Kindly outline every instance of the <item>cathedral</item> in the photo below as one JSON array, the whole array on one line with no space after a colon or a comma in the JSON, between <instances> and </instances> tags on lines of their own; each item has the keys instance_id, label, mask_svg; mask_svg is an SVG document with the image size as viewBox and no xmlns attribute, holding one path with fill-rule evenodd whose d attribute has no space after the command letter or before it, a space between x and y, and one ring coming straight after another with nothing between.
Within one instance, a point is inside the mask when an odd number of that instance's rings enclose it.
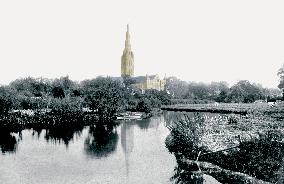
<instances>
[{"instance_id":1,"label":"cathedral","mask_svg":"<svg viewBox=\"0 0 284 184\"><path fill-rule=\"evenodd\" d=\"M135 84L133 85L142 90L153 89L155 89L161 91L165 89L165 79L160 79L158 75L135 76L134 75L134 55L131 49L130 39L129 26L130 25L127 25L126 38L125 43L125 47L123 51L123 54L121 58L121 77L131 77L135 82Z\"/></svg>"},{"instance_id":2,"label":"cathedral","mask_svg":"<svg viewBox=\"0 0 284 184\"><path fill-rule=\"evenodd\" d=\"M121 76L123 77L130 76L128 77L133 77L134 75L134 56L132 50L131 52L130 38L129 29L129 25L127 25L127 30L126 35L125 46L122 57L121 58Z\"/></svg>"}]
</instances>

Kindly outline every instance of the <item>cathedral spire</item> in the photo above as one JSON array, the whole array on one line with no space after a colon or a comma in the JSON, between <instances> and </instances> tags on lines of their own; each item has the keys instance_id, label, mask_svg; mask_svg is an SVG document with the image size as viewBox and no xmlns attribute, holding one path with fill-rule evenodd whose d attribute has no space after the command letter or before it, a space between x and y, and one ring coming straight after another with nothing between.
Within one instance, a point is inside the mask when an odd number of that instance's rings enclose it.
<instances>
[{"instance_id":1,"label":"cathedral spire","mask_svg":"<svg viewBox=\"0 0 284 184\"><path fill-rule=\"evenodd\" d=\"M125 50L131 50L130 39L129 28L129 24L127 24L126 40L125 41Z\"/></svg>"},{"instance_id":2,"label":"cathedral spire","mask_svg":"<svg viewBox=\"0 0 284 184\"><path fill-rule=\"evenodd\" d=\"M125 41L125 47L123 51L123 54L121 58L121 76L128 76L133 77L134 75L134 55L132 51L131 52L130 38L129 29L129 25L127 24L126 38Z\"/></svg>"}]
</instances>

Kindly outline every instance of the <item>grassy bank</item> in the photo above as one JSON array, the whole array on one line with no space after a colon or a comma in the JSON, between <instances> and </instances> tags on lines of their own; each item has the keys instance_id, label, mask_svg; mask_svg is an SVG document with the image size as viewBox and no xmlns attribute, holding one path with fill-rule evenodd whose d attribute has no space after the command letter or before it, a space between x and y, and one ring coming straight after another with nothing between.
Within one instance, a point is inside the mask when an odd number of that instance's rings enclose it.
<instances>
[{"instance_id":1,"label":"grassy bank","mask_svg":"<svg viewBox=\"0 0 284 184\"><path fill-rule=\"evenodd\" d=\"M276 105L270 105L266 103L248 103L250 104L242 103L211 103L209 104L182 104L163 106L161 108L162 110L175 111L196 112L203 112L222 113L226 113L247 114L251 114L256 116L260 114L263 115L269 115L273 117L281 119L282 118L281 113L284 113L284 103L274 104Z\"/></svg>"},{"instance_id":2,"label":"grassy bank","mask_svg":"<svg viewBox=\"0 0 284 184\"><path fill-rule=\"evenodd\" d=\"M280 103L277 106L271 107L264 104L238 104L238 106L233 104L221 104L222 107L246 108L247 115L219 114L209 116L204 113L195 112L191 113L187 116L182 116L177 120L169 124L170 134L166 140L166 145L169 151L175 155L178 163L175 175L173 179L177 183L180 181L197 181L192 179L198 172L200 177L209 174L222 183L261 183L282 181L282 171L283 165L282 161L284 157L284 135L283 112L283 107ZM206 108L210 108L209 104Z\"/></svg>"}]
</instances>

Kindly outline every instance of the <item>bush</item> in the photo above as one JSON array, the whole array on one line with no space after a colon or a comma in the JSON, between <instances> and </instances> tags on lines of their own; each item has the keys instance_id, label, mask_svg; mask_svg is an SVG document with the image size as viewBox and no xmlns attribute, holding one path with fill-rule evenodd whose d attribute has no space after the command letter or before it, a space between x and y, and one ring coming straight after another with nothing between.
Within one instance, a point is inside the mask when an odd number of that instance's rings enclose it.
<instances>
[{"instance_id":1,"label":"bush","mask_svg":"<svg viewBox=\"0 0 284 184\"><path fill-rule=\"evenodd\" d=\"M150 113L151 111L151 104L150 100L146 99L145 97L144 99L140 99L137 105L137 108L136 109L141 112Z\"/></svg>"},{"instance_id":2,"label":"bush","mask_svg":"<svg viewBox=\"0 0 284 184\"><path fill-rule=\"evenodd\" d=\"M178 154L182 154L188 158L192 159L196 159L197 155L198 155L199 151L206 152L206 148L204 144L202 142L202 137L209 131L206 127L205 121L205 117L200 115L199 113L195 113L193 117L190 117L186 115L182 118L171 123L167 125L167 127L170 131L170 133L166 139L166 146L168 149L170 153Z\"/></svg>"}]
</instances>

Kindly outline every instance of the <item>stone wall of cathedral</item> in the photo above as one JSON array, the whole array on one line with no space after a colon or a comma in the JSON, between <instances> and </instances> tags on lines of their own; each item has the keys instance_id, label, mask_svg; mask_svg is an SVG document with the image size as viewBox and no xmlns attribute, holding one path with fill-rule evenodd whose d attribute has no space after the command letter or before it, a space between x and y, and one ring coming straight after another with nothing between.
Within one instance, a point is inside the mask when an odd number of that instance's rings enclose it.
<instances>
[{"instance_id":1,"label":"stone wall of cathedral","mask_svg":"<svg viewBox=\"0 0 284 184\"><path fill-rule=\"evenodd\" d=\"M144 81L139 83L136 83L135 86L140 89L143 90L151 89L155 89L161 91L163 91L165 88L165 81L164 79L160 79L158 75L155 75L154 79L153 77L152 79L147 76L146 76Z\"/></svg>"}]
</instances>

